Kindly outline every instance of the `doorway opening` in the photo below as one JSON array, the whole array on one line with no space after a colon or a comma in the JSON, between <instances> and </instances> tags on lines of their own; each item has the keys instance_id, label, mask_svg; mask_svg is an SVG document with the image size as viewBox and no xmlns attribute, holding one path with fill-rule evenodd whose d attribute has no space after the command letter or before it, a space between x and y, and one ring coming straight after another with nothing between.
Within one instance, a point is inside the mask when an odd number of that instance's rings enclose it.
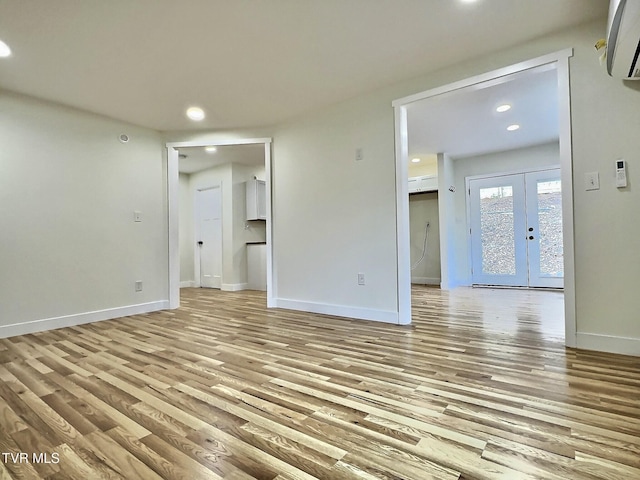
<instances>
[{"instance_id":1,"label":"doorway opening","mask_svg":"<svg viewBox=\"0 0 640 480\"><path fill-rule=\"evenodd\" d=\"M265 209L266 216L261 222L266 250L266 273L267 307L272 307L274 297L273 280L271 217L271 138L224 139L214 138L195 141L167 143L168 220L169 224L169 305L172 309L180 307L181 263L180 234L181 221L180 204L192 200L195 206L197 192L215 191L215 187L219 187L218 192L221 196L221 224L225 218L238 218L244 214L241 207L238 212L239 202L233 202L234 196L243 195L240 199L244 200L245 189L236 188L239 176L245 176L249 179L247 167L226 167L224 180L218 180L217 176L220 172L211 172L199 162L207 162L212 160L202 157L216 150L226 150L247 153L245 149L258 149L264 161ZM237 260L236 249L247 249L245 244L238 246L237 237L247 237L247 245L251 231L251 225L247 226L250 222L236 221L233 225L222 225L220 229L221 237L220 241L223 252L227 249L228 262L222 261L220 288L228 290L242 289L247 284L237 283L225 284L225 266L243 272L247 270L245 266L230 265ZM181 166L180 154L188 156L192 153L196 171L208 171L197 177L196 181L190 183L190 191L194 192L193 197L185 196L181 187L186 172ZM200 248L197 242L205 240L190 238L192 249L191 259L186 259L193 267L195 279L195 270L200 275L199 263L204 259L202 254L196 253L195 248ZM213 278L204 280L208 283L216 284L215 257L210 257L205 269ZM193 217L194 233L197 225L203 219ZM214 221L204 228L215 225L215 218L209 218ZM211 242L216 242L214 232ZM233 272L226 277L233 277ZM210 150L205 154L205 148ZM225 235L230 237L225 240ZM230 165L234 162L226 162Z\"/></svg>"},{"instance_id":2,"label":"doorway opening","mask_svg":"<svg viewBox=\"0 0 640 480\"><path fill-rule=\"evenodd\" d=\"M396 128L397 251L398 257L398 302L400 323L411 323L411 259L409 195L409 161L413 158L416 141L415 129L429 132L438 131L439 125L444 125L438 147L426 153L437 153L438 164L437 175L441 277L441 288L446 289L475 284L472 274L473 252L466 218L467 208L467 178L496 175L503 172L531 169L552 169L555 164L560 166L561 223L563 249L562 253L564 293L564 325L566 346L575 346L575 313L573 227L573 199L569 75L569 58L572 54L571 49L544 56L400 99L393 102ZM554 93L547 95L546 100L553 98L554 102L529 101L525 109L518 108L520 104L509 105L512 113L499 117L510 108L496 109L509 103L499 96L503 84L522 85L540 78L552 79L544 84L553 84ZM543 133L528 143L515 141L532 131L527 123L514 127L517 123L508 115L541 108L550 105L547 113L554 130L553 135ZM468 116L452 113L461 111L448 107L453 104L468 108L473 107L476 102L481 106L484 101L494 106L490 114L495 117L483 122L476 122L468 129ZM503 129L506 143L500 147L482 144L486 140L502 135L491 130L497 125ZM422 107L429 110L426 117L433 123L429 126L416 125L413 114ZM532 88L518 88L520 92L536 91L537 84L532 83ZM515 167L510 162L515 156L523 162ZM548 122L539 122L538 127L541 131ZM542 273L542 277L552 277L551 272ZM463 139L457 133L466 128ZM530 159L536 156L540 159L530 164ZM530 225L535 228L533 218Z\"/></svg>"}]
</instances>

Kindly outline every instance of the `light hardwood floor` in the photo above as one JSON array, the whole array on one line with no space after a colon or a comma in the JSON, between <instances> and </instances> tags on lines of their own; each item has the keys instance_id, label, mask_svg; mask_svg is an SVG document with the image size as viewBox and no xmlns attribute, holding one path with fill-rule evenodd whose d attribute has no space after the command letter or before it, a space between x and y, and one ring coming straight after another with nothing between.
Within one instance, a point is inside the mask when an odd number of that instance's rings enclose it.
<instances>
[{"instance_id":1,"label":"light hardwood floor","mask_svg":"<svg viewBox=\"0 0 640 480\"><path fill-rule=\"evenodd\" d=\"M265 295L259 292L222 292L214 290L184 289L180 310L155 313L0 340L0 478L84 479L117 478L138 479L417 479L640 479L640 358L564 349L562 342L562 295L558 293L464 289L446 293L434 288L413 287L414 324L402 327L281 310L265 310ZM47 453L49 463L34 462L33 454ZM28 461L17 463L18 453L27 453Z\"/></svg>"}]
</instances>

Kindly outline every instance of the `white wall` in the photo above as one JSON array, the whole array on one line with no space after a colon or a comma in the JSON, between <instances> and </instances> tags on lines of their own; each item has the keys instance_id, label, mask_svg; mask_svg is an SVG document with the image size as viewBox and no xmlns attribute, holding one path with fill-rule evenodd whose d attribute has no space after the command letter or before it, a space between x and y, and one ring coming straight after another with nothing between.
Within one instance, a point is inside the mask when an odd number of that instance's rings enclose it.
<instances>
[{"instance_id":1,"label":"white wall","mask_svg":"<svg viewBox=\"0 0 640 480\"><path fill-rule=\"evenodd\" d=\"M422 155L421 162L417 163L409 162L408 169L408 178L415 177L431 175L437 175L437 155L433 154L435 155L423 156Z\"/></svg>"},{"instance_id":2,"label":"white wall","mask_svg":"<svg viewBox=\"0 0 640 480\"><path fill-rule=\"evenodd\" d=\"M274 251L278 265L277 285L279 297L295 300L300 308L310 307L316 302L378 312L397 311L396 292L394 166L393 100L570 47L574 47L574 57L570 59L575 197L575 243L578 346L640 354L640 324L637 320L640 303L637 267L640 263L640 250L636 247L640 224L634 221L640 201L640 192L635 181L634 166L640 150L640 137L637 133L637 106L640 99L639 85L609 78L599 64L593 44L605 34L607 21L603 20L568 30L463 63L365 95L294 120L278 129L274 139ZM613 160L623 156L629 163L630 188L620 192L613 185ZM603 187L597 192L585 192L583 186L584 172L600 171ZM358 270L367 273L369 284L358 288L355 281ZM354 162L355 148L363 148L364 162ZM443 255L451 257L443 246Z\"/></svg>"},{"instance_id":3,"label":"white wall","mask_svg":"<svg viewBox=\"0 0 640 480\"><path fill-rule=\"evenodd\" d=\"M610 79L599 64L593 45L607 31L604 19L535 40L388 87L295 119L269 132L273 136L274 242L274 263L278 296L286 306L300 309L338 311L356 316L382 318L389 312L397 312L394 139L393 100L570 47L574 48L574 57L570 59L575 213L576 307L578 346L640 354L640 323L636 314L640 309L640 279L637 274L640 252L636 245L640 234L640 224L634 222L640 202L636 165L640 148L640 137L637 133L637 106L640 99L640 84ZM621 192L613 185L613 160L623 156L629 163L630 187ZM583 188L584 173L600 171L602 189L587 193ZM186 140L208 134L171 134L170 140ZM356 286L357 272L366 273L367 286ZM440 218L449 201L441 188ZM452 255L444 243L441 247L444 261L451 261ZM364 161L355 162L355 148L363 148ZM438 171L444 182L445 175L439 162ZM244 137L266 135L252 132ZM443 274L442 283L446 285L448 280ZM225 139L229 132L219 132ZM230 132L241 137L243 132Z\"/></svg>"},{"instance_id":4,"label":"white wall","mask_svg":"<svg viewBox=\"0 0 640 480\"><path fill-rule=\"evenodd\" d=\"M559 145L556 141L543 145L479 156L453 160L452 164L454 173L456 193L446 192L454 198L455 220L451 234L454 260L452 275L457 285L472 285L470 260L469 258L470 240L468 232L467 213L467 195L465 179L473 176L539 169L550 167L559 167Z\"/></svg>"},{"instance_id":5,"label":"white wall","mask_svg":"<svg viewBox=\"0 0 640 480\"><path fill-rule=\"evenodd\" d=\"M337 105L320 113L299 119L277 130L273 144L274 154L273 244L277 273L278 306L347 315L378 320L397 321L397 288L395 230L395 200L393 130L393 118L390 102L365 97ZM364 273L366 286L357 285L357 273ZM356 161L357 148L362 148L363 160Z\"/></svg>"},{"instance_id":6,"label":"white wall","mask_svg":"<svg viewBox=\"0 0 640 480\"><path fill-rule=\"evenodd\" d=\"M441 277L440 254L440 235L439 226L438 195L436 191L426 193L414 194L409 196L410 234L410 252L412 269L411 274L412 283L421 284L440 285ZM430 222L425 250L426 221ZM424 250L424 258L419 262Z\"/></svg>"},{"instance_id":7,"label":"white wall","mask_svg":"<svg viewBox=\"0 0 640 480\"><path fill-rule=\"evenodd\" d=\"M440 247L441 257L441 288L446 289L454 288L457 284L455 276L456 267L455 248L455 239L454 235L456 222L455 199L455 172L453 166L453 160L447 155L443 153L437 154L438 162L438 184L439 196L438 200L439 212Z\"/></svg>"},{"instance_id":8,"label":"white wall","mask_svg":"<svg viewBox=\"0 0 640 480\"><path fill-rule=\"evenodd\" d=\"M161 308L168 297L167 228L166 192L161 138L158 133L69 108L6 92L0 92L0 220L2 226L0 250L0 337ZM133 223L133 210L142 211L142 223ZM130 142L124 145L117 140L120 133L129 134ZM143 292L134 292L137 279L143 282Z\"/></svg>"}]
</instances>

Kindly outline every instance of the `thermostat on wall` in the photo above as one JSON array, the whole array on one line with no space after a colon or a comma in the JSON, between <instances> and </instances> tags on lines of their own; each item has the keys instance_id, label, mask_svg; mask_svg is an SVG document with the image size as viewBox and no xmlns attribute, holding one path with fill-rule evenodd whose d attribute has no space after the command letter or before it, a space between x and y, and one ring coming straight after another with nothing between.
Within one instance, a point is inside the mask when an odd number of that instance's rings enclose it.
<instances>
[{"instance_id":1,"label":"thermostat on wall","mask_svg":"<svg viewBox=\"0 0 640 480\"><path fill-rule=\"evenodd\" d=\"M616 162L616 188L622 188L627 187L626 163L624 159L617 159Z\"/></svg>"}]
</instances>

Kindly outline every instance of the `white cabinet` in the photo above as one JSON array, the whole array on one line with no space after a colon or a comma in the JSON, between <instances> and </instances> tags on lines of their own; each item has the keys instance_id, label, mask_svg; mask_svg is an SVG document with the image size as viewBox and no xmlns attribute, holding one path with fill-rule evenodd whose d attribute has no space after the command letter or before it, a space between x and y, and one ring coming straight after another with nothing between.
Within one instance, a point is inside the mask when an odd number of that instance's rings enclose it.
<instances>
[{"instance_id":1,"label":"white cabinet","mask_svg":"<svg viewBox=\"0 0 640 480\"><path fill-rule=\"evenodd\" d=\"M411 193L415 193L437 191L438 189L438 179L437 175L426 175L428 176L415 177L409 178L408 183L408 191L411 195Z\"/></svg>"},{"instance_id":2,"label":"white cabinet","mask_svg":"<svg viewBox=\"0 0 640 480\"><path fill-rule=\"evenodd\" d=\"M266 181L254 179L246 182L246 220L266 220L267 216L266 197Z\"/></svg>"},{"instance_id":3,"label":"white cabinet","mask_svg":"<svg viewBox=\"0 0 640 480\"><path fill-rule=\"evenodd\" d=\"M253 290L259 290L266 291L266 244L259 243L261 244L247 244L247 265L248 281L247 288Z\"/></svg>"}]
</instances>

